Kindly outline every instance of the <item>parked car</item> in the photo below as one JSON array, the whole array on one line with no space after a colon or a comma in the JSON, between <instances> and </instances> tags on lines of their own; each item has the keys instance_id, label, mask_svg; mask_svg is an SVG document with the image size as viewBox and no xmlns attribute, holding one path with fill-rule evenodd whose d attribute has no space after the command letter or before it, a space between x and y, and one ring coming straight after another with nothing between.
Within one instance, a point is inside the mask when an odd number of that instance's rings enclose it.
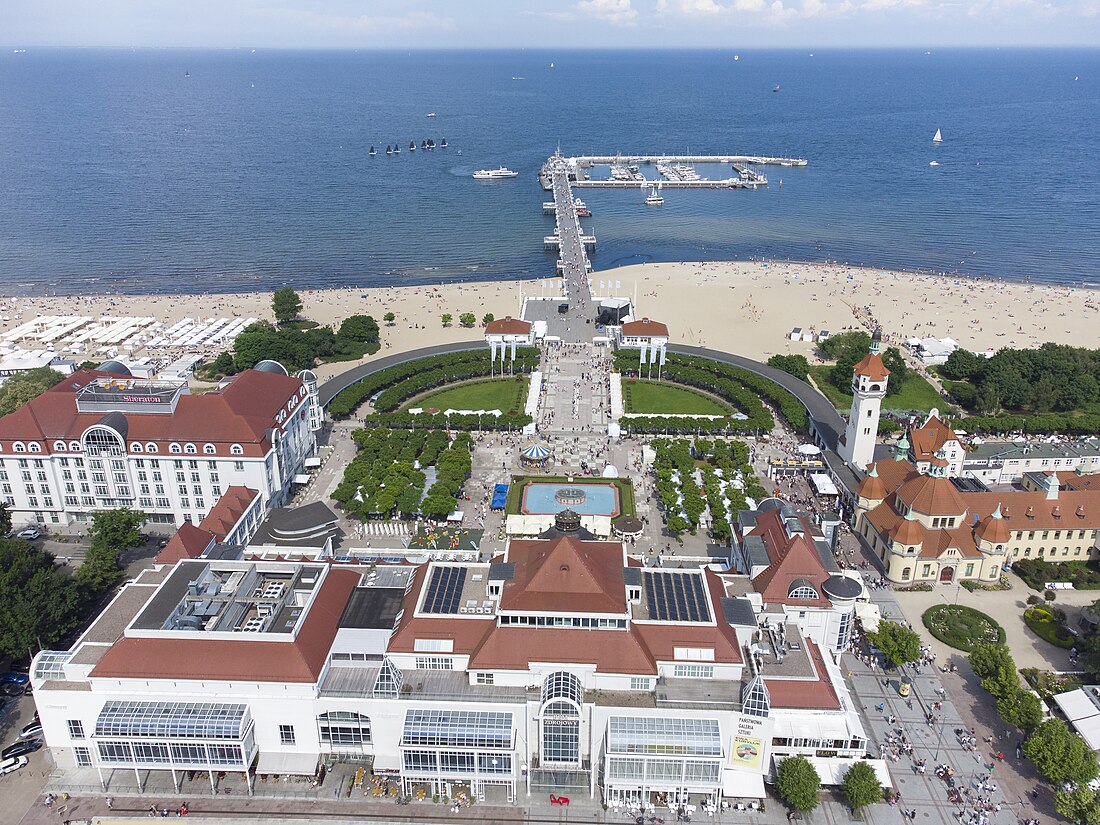
<instances>
[{"instance_id":1,"label":"parked car","mask_svg":"<svg viewBox=\"0 0 1100 825\"><path fill-rule=\"evenodd\" d=\"M41 738L35 738L15 742L0 752L0 758L5 759L22 756L32 753L38 750L43 746L44 742Z\"/></svg>"},{"instance_id":2,"label":"parked car","mask_svg":"<svg viewBox=\"0 0 1100 825\"><path fill-rule=\"evenodd\" d=\"M23 727L19 735L19 739L26 739L41 736L43 732L43 728L39 720L35 720Z\"/></svg>"},{"instance_id":3,"label":"parked car","mask_svg":"<svg viewBox=\"0 0 1100 825\"><path fill-rule=\"evenodd\" d=\"M33 541L41 537L41 532L36 527L29 527L17 533L17 538Z\"/></svg>"},{"instance_id":4,"label":"parked car","mask_svg":"<svg viewBox=\"0 0 1100 825\"><path fill-rule=\"evenodd\" d=\"M0 761L0 775L11 773L20 769L28 764L28 758L25 756L17 756Z\"/></svg>"},{"instance_id":5,"label":"parked car","mask_svg":"<svg viewBox=\"0 0 1100 825\"><path fill-rule=\"evenodd\" d=\"M11 682L7 682L5 683L0 683L0 695L14 697L23 696L31 685L23 685Z\"/></svg>"},{"instance_id":6,"label":"parked car","mask_svg":"<svg viewBox=\"0 0 1100 825\"><path fill-rule=\"evenodd\" d=\"M0 674L0 683L10 683L24 685L28 683L29 679L28 674L11 671Z\"/></svg>"}]
</instances>

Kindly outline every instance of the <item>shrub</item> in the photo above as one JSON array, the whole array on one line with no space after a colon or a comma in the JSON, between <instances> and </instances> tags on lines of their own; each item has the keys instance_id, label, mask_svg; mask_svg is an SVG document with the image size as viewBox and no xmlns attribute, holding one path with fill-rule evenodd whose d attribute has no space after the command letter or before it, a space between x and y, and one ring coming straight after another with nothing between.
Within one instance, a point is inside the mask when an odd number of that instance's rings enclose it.
<instances>
[{"instance_id":1,"label":"shrub","mask_svg":"<svg viewBox=\"0 0 1100 825\"><path fill-rule=\"evenodd\" d=\"M1076 645L1076 638L1060 623L1056 620L1053 612L1044 607L1034 606L1024 611L1023 619L1028 628L1039 637L1056 646L1067 649Z\"/></svg>"},{"instance_id":2,"label":"shrub","mask_svg":"<svg viewBox=\"0 0 1100 825\"><path fill-rule=\"evenodd\" d=\"M923 624L934 637L954 648L967 652L971 651L977 644L990 643L1003 644L1005 637L1004 630L997 622L987 615L975 609L962 605L944 605L934 606L925 611L922 617Z\"/></svg>"}]
</instances>

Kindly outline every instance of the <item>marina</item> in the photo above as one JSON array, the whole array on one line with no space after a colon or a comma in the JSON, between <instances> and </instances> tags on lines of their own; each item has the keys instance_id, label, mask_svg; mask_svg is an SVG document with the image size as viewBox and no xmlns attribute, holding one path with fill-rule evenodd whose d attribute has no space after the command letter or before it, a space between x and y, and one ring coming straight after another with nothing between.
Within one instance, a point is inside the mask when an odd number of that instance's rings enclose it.
<instances>
[{"instance_id":1,"label":"marina","mask_svg":"<svg viewBox=\"0 0 1100 825\"><path fill-rule=\"evenodd\" d=\"M563 157L556 153L551 164L549 160L540 174L540 183L547 192L552 188L550 168L563 169L571 185L576 188L607 188L611 189L648 188L656 184L669 188L759 188L768 184L767 177L749 166L807 167L809 162L806 158L750 155L645 155L585 156ZM713 179L701 176L694 168L694 164L718 164L730 167L737 176ZM592 178L592 168L605 165L609 167L609 178ZM652 167L656 177L647 176L642 167Z\"/></svg>"}]
</instances>

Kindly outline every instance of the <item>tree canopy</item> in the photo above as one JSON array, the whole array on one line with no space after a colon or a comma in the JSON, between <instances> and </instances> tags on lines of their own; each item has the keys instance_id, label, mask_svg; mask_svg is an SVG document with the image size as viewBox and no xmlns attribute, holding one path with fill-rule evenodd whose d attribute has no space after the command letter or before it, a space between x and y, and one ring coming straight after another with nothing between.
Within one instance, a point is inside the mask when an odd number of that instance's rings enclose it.
<instances>
[{"instance_id":1,"label":"tree canopy","mask_svg":"<svg viewBox=\"0 0 1100 825\"><path fill-rule=\"evenodd\" d=\"M127 508L94 512L90 532L91 544L83 562L77 572L77 579L80 584L97 593L106 590L116 582L121 574L120 559L123 552L141 542L140 528L147 520L144 512Z\"/></svg>"},{"instance_id":2,"label":"tree canopy","mask_svg":"<svg viewBox=\"0 0 1100 825\"><path fill-rule=\"evenodd\" d=\"M901 624L888 621L881 621L877 631L867 636L871 643L880 649L889 661L898 666L917 660L920 656L920 636L915 632Z\"/></svg>"},{"instance_id":3,"label":"tree canopy","mask_svg":"<svg viewBox=\"0 0 1100 825\"><path fill-rule=\"evenodd\" d=\"M809 373L810 366L806 357L800 354L791 355L777 354L770 357L767 362L768 365L788 373L802 380L806 379ZM849 374L849 384L851 379Z\"/></svg>"},{"instance_id":4,"label":"tree canopy","mask_svg":"<svg viewBox=\"0 0 1100 825\"><path fill-rule=\"evenodd\" d=\"M1070 821L1085 825L1100 825L1100 798L1094 790L1087 785L1081 784L1070 790L1063 789L1056 792L1054 799L1054 804L1056 812Z\"/></svg>"},{"instance_id":5,"label":"tree canopy","mask_svg":"<svg viewBox=\"0 0 1100 825\"><path fill-rule=\"evenodd\" d=\"M341 323L337 336L348 340L360 342L378 342L380 335L379 327L374 318L368 315L351 315Z\"/></svg>"},{"instance_id":6,"label":"tree canopy","mask_svg":"<svg viewBox=\"0 0 1100 825\"><path fill-rule=\"evenodd\" d=\"M795 810L802 812L813 810L818 805L821 782L818 772L806 758L800 755L795 755L783 759L778 765L776 772L776 788L782 799Z\"/></svg>"},{"instance_id":7,"label":"tree canopy","mask_svg":"<svg viewBox=\"0 0 1100 825\"><path fill-rule=\"evenodd\" d=\"M303 305L299 296L291 286L285 286L273 292L272 307L273 313L278 323L284 324L294 320L298 317Z\"/></svg>"},{"instance_id":8,"label":"tree canopy","mask_svg":"<svg viewBox=\"0 0 1100 825\"><path fill-rule=\"evenodd\" d=\"M473 327L476 322L476 315L471 312L466 312L461 314L459 319L460 323L463 327Z\"/></svg>"},{"instance_id":9,"label":"tree canopy","mask_svg":"<svg viewBox=\"0 0 1100 825\"><path fill-rule=\"evenodd\" d=\"M43 393L63 380L63 375L50 367L46 366L14 374L6 379L0 389L0 415L6 415L19 409Z\"/></svg>"},{"instance_id":10,"label":"tree canopy","mask_svg":"<svg viewBox=\"0 0 1100 825\"><path fill-rule=\"evenodd\" d=\"M1062 719L1052 718L1041 722L1022 746L1023 753L1035 766L1038 772L1051 783L1058 785L1068 782L1083 784L1097 777L1098 770L1096 754L1081 737L1071 731Z\"/></svg>"},{"instance_id":11,"label":"tree canopy","mask_svg":"<svg viewBox=\"0 0 1100 825\"><path fill-rule=\"evenodd\" d=\"M292 373L313 367L319 359L337 360L360 357L370 347L377 348L378 326L370 316L351 316L344 323L355 336L374 334L374 339L345 336L343 325L339 334L328 327L317 327L309 329L277 328L269 322L263 321L252 324L237 337L234 343L234 366L237 371L252 368L262 360L276 360Z\"/></svg>"},{"instance_id":12,"label":"tree canopy","mask_svg":"<svg viewBox=\"0 0 1100 825\"><path fill-rule=\"evenodd\" d=\"M844 775L841 786L842 791L849 805L857 812L867 805L879 802L883 796L883 789L873 768L868 762L860 760L853 763Z\"/></svg>"},{"instance_id":13,"label":"tree canopy","mask_svg":"<svg viewBox=\"0 0 1100 825\"><path fill-rule=\"evenodd\" d=\"M20 658L39 648L52 646L76 626L80 616L81 594L76 584L55 565L53 556L40 548L18 540L0 538L0 654Z\"/></svg>"},{"instance_id":14,"label":"tree canopy","mask_svg":"<svg viewBox=\"0 0 1100 825\"><path fill-rule=\"evenodd\" d=\"M1100 349L1093 350L1047 342L1037 349L1002 349L989 359L961 350L953 352L941 369L948 378L969 381L971 389L962 390L968 385L956 385L951 389L958 402L982 414L1000 410L1042 413L1080 410L1100 400Z\"/></svg>"}]
</instances>

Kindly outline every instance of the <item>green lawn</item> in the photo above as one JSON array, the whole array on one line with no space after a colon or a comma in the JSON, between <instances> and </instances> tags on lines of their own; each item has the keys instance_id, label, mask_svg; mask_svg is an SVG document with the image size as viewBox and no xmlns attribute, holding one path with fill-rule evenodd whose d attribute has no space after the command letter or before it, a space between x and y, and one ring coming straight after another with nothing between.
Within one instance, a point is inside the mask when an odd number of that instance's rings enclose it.
<instances>
[{"instance_id":1,"label":"green lawn","mask_svg":"<svg viewBox=\"0 0 1100 825\"><path fill-rule=\"evenodd\" d=\"M526 398L528 383L528 376L498 378L473 382L444 389L412 400L404 407L468 410L490 410L497 409L506 414L514 410L522 411Z\"/></svg>"},{"instance_id":2,"label":"green lawn","mask_svg":"<svg viewBox=\"0 0 1100 825\"><path fill-rule=\"evenodd\" d=\"M714 415L723 416L731 414L732 409L718 400L691 389L663 382L633 379L623 380L624 408L627 413L654 415L679 414Z\"/></svg>"},{"instance_id":3,"label":"green lawn","mask_svg":"<svg viewBox=\"0 0 1100 825\"><path fill-rule=\"evenodd\" d=\"M918 374L912 373L897 394L887 396L883 403L883 410L919 410L926 411L936 408L943 409L949 405L929 382ZM852 394L839 391L829 380L828 375L832 365L811 365L811 375L820 389L838 409L846 411L850 409L852 401Z\"/></svg>"}]
</instances>

